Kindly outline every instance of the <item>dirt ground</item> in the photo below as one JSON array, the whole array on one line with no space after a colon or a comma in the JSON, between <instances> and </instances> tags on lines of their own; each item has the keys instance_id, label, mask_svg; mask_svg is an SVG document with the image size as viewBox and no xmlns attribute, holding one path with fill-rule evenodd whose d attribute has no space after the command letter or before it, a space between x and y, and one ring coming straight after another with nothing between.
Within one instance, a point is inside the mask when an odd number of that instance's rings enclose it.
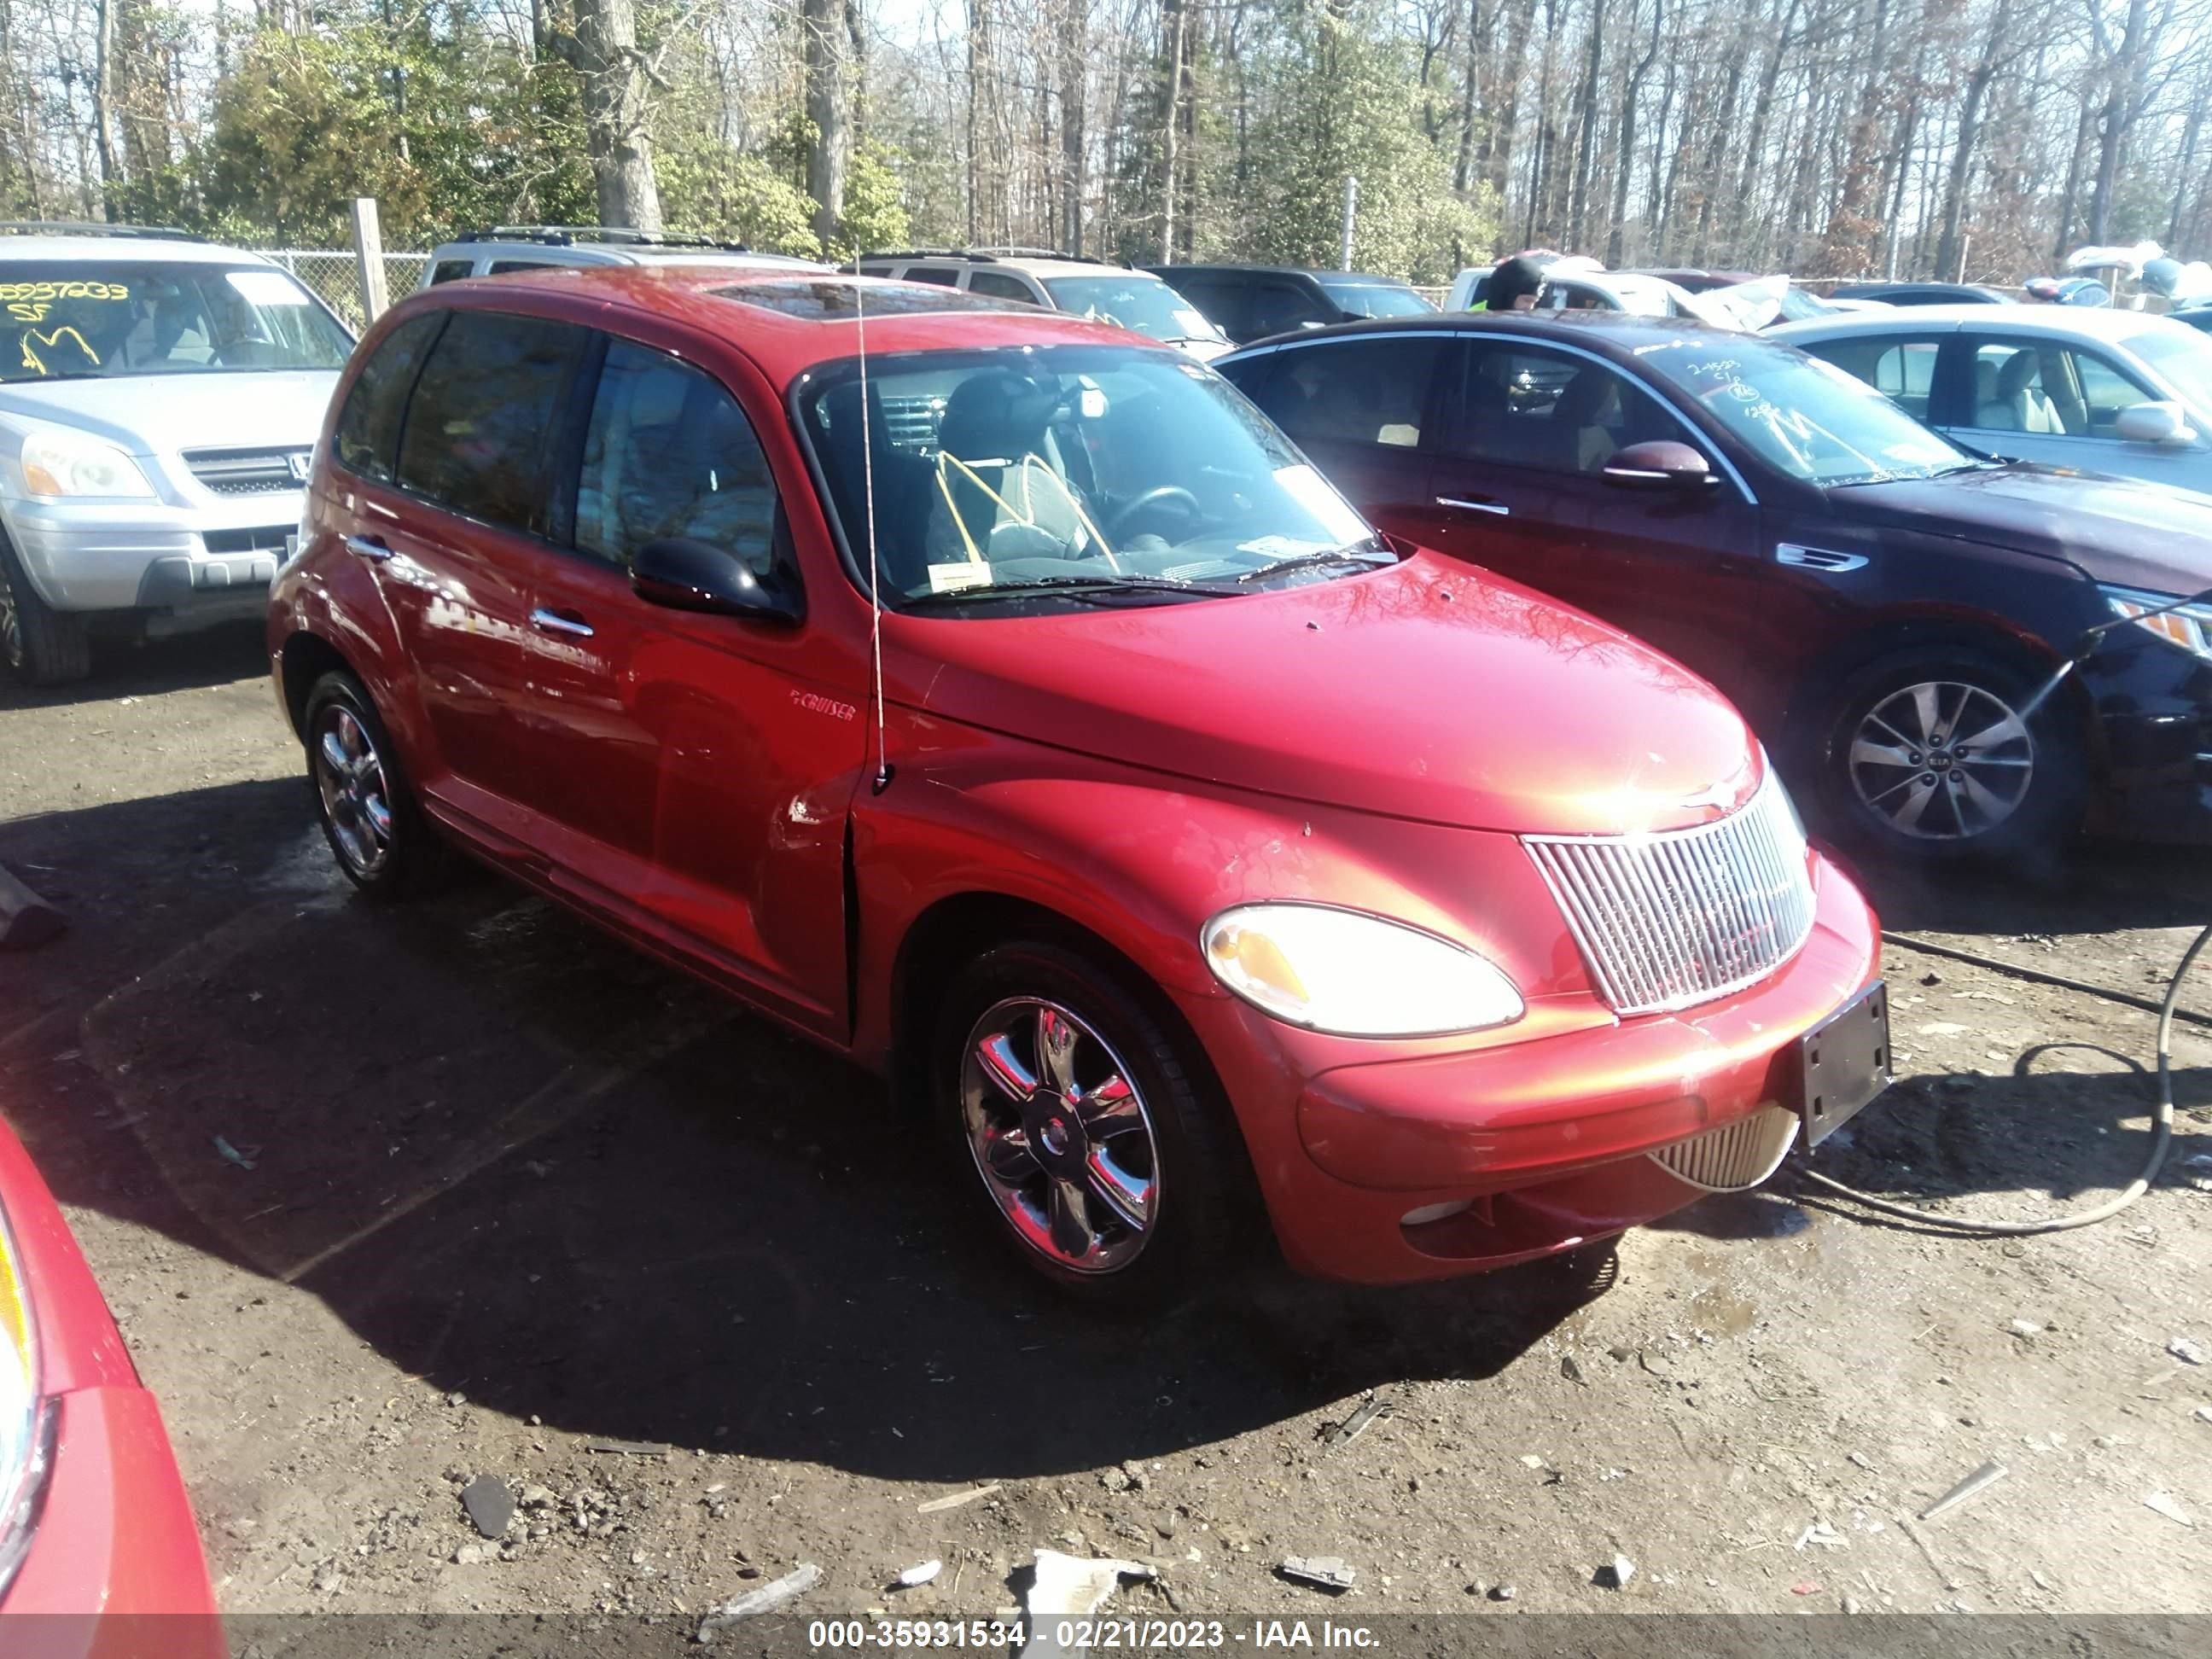
<instances>
[{"instance_id":1,"label":"dirt ground","mask_svg":"<svg viewBox=\"0 0 2212 1659\"><path fill-rule=\"evenodd\" d=\"M2212 1030L2184 1028L2178 1143L2159 1188L2112 1224L2022 1242L1976 1241L1877 1223L1795 1184L1703 1203L1589 1260L1390 1294L1271 1279L1231 1305L1144 1325L1100 1323L1066 1310L975 1241L879 1085L491 878L411 910L357 903L332 870L250 633L149 647L63 696L0 691L0 860L66 908L74 927L58 944L0 961L0 1104L58 1193L172 1430L227 1611L591 1611L680 1620L808 1561L823 1572L799 1610L991 1614L1037 1547L1148 1559L1160 1573L1109 1604L1133 1613L2212 1611L2212 1369L2168 1352L2173 1338L2211 1346L2212 1135ZM2018 1216L2094 1202L2140 1166L2148 1124L2148 1014L1893 947L1900 1085L1817 1160L1843 1180L1972 1213ZM2212 902L2212 859L2092 847L2029 877L1873 884L1890 927L2152 996ZM1334 1602L1275 1573L1286 1554L1342 1556L1358 1581ZM459 1493L490 1473L520 1502L502 1540L479 1537ZM1909 1518L1987 1461L2008 1477L1924 1526ZM896 1573L932 1557L945 1567L927 1588L886 1591ZM1340 1444L1329 1432L1373 1399L1390 1410ZM2212 964L2189 1000L2212 1011Z\"/></svg>"}]
</instances>

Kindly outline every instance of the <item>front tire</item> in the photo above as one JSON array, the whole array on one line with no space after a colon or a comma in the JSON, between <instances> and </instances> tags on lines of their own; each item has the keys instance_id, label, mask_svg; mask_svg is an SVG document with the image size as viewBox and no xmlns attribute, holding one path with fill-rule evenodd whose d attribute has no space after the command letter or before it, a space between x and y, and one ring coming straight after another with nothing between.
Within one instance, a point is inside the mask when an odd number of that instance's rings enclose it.
<instances>
[{"instance_id":1,"label":"front tire","mask_svg":"<svg viewBox=\"0 0 2212 1659\"><path fill-rule=\"evenodd\" d=\"M959 1182L1001 1243L1060 1291L1094 1304L1157 1312L1186 1301L1200 1280L1219 1280L1229 1261L1248 1254L1262 1221L1243 1145L1202 1053L1092 954L1048 939L1001 944L971 961L956 977L942 1002L930 1060L934 1109Z\"/></svg>"},{"instance_id":2,"label":"front tire","mask_svg":"<svg viewBox=\"0 0 2212 1659\"><path fill-rule=\"evenodd\" d=\"M363 894L381 900L398 897L431 887L447 869L446 850L414 797L389 735L364 687L349 673L334 670L321 676L310 690L304 717L307 770L319 823L342 872Z\"/></svg>"},{"instance_id":3,"label":"front tire","mask_svg":"<svg viewBox=\"0 0 2212 1659\"><path fill-rule=\"evenodd\" d=\"M1840 687L1828 706L1815 757L1821 798L1838 833L1884 857L1920 862L2011 856L2064 840L2081 819L2086 775L2080 746L2062 708L2049 703L2023 718L2041 682L1996 655L1964 647L1932 647L1897 653L1858 670Z\"/></svg>"},{"instance_id":4,"label":"front tire","mask_svg":"<svg viewBox=\"0 0 2212 1659\"><path fill-rule=\"evenodd\" d=\"M90 673L89 642L84 625L78 617L53 610L35 592L16 553L3 534L0 536L0 661L21 683L33 686L52 686L79 681Z\"/></svg>"}]
</instances>

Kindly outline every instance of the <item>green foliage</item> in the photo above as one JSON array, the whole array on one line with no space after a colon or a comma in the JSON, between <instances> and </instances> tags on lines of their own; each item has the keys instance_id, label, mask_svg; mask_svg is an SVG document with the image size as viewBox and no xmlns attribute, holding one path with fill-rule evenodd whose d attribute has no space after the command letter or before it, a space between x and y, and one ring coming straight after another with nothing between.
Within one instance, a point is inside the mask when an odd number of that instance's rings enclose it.
<instances>
[{"instance_id":1,"label":"green foliage","mask_svg":"<svg viewBox=\"0 0 2212 1659\"><path fill-rule=\"evenodd\" d=\"M912 238L902 174L910 158L880 145L864 143L856 146L848 163L840 246L836 251L842 259L871 249L894 248L910 245Z\"/></svg>"},{"instance_id":2,"label":"green foliage","mask_svg":"<svg viewBox=\"0 0 2212 1659\"><path fill-rule=\"evenodd\" d=\"M718 139L695 133L685 139L661 143L654 157L666 229L673 233L701 235L811 258L823 252L811 225L816 204L763 155L743 153Z\"/></svg>"},{"instance_id":3,"label":"green foliage","mask_svg":"<svg viewBox=\"0 0 2212 1659\"><path fill-rule=\"evenodd\" d=\"M177 217L229 237L340 245L348 238L349 203L356 195L378 198L387 243L427 242L452 229L516 221L589 221L593 196L574 74L559 63L528 61L507 42L470 25L433 33L426 24L397 33L367 21L319 35L265 30L244 45L240 60L216 90L209 135L173 181L133 181L132 192L167 190Z\"/></svg>"},{"instance_id":4,"label":"green foliage","mask_svg":"<svg viewBox=\"0 0 2212 1659\"><path fill-rule=\"evenodd\" d=\"M1488 249L1498 234L1498 208L1486 191L1462 197L1450 188L1450 158L1420 131L1416 106L1416 75L1408 50L1387 36L1361 5L1344 11L1309 4L1287 12L1280 34L1267 46L1255 74L1273 88L1251 138L1252 198L1256 212L1243 253L1289 264L1334 266L1340 255L1344 179L1350 174L1360 181L1352 262L1355 268L1407 276L1415 283L1447 283L1471 249Z\"/></svg>"}]
</instances>

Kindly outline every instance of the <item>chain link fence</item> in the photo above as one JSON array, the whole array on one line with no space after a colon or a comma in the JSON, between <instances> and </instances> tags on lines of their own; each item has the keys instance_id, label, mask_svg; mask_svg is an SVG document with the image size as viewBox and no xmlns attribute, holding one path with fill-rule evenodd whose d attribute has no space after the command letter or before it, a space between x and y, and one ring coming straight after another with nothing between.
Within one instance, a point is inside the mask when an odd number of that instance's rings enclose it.
<instances>
[{"instance_id":1,"label":"chain link fence","mask_svg":"<svg viewBox=\"0 0 2212 1659\"><path fill-rule=\"evenodd\" d=\"M366 322L356 252L349 248L336 250L264 250L262 256L286 268L358 332ZM430 257L428 252L388 252L383 254L387 302L396 301L417 289Z\"/></svg>"}]
</instances>

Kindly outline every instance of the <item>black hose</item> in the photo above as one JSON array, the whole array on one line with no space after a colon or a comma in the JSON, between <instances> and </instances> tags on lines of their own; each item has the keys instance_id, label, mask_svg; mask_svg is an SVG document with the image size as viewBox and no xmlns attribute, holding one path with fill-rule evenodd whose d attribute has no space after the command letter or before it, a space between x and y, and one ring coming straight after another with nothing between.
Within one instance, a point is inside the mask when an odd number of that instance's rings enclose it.
<instances>
[{"instance_id":1,"label":"black hose","mask_svg":"<svg viewBox=\"0 0 2212 1659\"><path fill-rule=\"evenodd\" d=\"M2016 977L2106 1000L2156 1014L2172 1004L2171 994L2164 1004L2137 994L2117 990L1985 955L1885 930L1884 940L1914 951L1949 959ZM2189 1010L2174 1009L2174 1017L2212 1028L2212 1016Z\"/></svg>"},{"instance_id":2,"label":"black hose","mask_svg":"<svg viewBox=\"0 0 2212 1659\"><path fill-rule=\"evenodd\" d=\"M2158 1012L2156 1039L2156 1106L2152 1148L2142 1172L2115 1198L2086 1211L2026 1222L2001 1222L1962 1218L1911 1206L1863 1193L1801 1165L1800 1173L1806 1180L1886 1214L1963 1233L1994 1236L2026 1236L2077 1229L2103 1221L2127 1208L2146 1192L2161 1168L2170 1146L2175 1108L2171 1059L2171 1039L2182 985L2198 956L2212 940L2212 925L2205 927L2185 952L2160 1004L1956 950L1888 934L1894 943ZM2183 1013L2181 1017L2212 1025L2204 1016Z\"/></svg>"}]
</instances>

